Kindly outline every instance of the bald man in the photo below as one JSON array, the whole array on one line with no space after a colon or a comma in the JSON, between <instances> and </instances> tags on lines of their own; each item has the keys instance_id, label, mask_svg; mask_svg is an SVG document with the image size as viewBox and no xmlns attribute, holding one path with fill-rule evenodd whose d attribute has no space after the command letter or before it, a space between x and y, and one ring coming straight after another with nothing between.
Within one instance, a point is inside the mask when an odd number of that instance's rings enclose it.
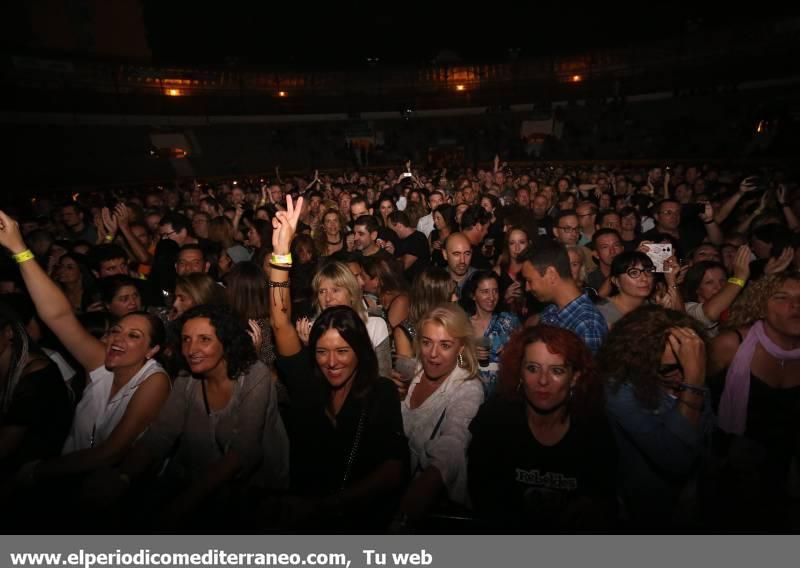
<instances>
[{"instance_id":1,"label":"bald man","mask_svg":"<svg viewBox=\"0 0 800 568\"><path fill-rule=\"evenodd\" d=\"M457 284L456 294L460 298L461 290L470 277L477 270L471 266L472 258L472 245L465 235L461 233L452 233L446 240L445 245L442 251L443 256L448 265L448 271L451 277Z\"/></svg>"}]
</instances>

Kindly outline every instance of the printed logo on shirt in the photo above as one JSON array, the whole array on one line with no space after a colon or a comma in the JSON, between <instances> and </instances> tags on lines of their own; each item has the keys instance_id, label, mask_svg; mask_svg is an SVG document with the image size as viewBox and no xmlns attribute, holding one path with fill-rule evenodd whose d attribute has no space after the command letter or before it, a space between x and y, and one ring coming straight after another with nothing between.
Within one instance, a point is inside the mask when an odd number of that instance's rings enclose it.
<instances>
[{"instance_id":1,"label":"printed logo on shirt","mask_svg":"<svg viewBox=\"0 0 800 568\"><path fill-rule=\"evenodd\" d=\"M574 477L567 477L560 473L548 472L543 474L538 470L525 470L516 468L516 481L528 485L545 488L573 491L577 489L577 479Z\"/></svg>"}]
</instances>

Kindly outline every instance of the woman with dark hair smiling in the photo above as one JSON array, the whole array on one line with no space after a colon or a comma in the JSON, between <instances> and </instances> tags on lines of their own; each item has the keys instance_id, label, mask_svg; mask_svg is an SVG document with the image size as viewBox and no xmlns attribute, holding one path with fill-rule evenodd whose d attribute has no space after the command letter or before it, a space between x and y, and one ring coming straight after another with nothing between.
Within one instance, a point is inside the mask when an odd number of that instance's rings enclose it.
<instances>
[{"instance_id":1,"label":"woman with dark hair smiling","mask_svg":"<svg viewBox=\"0 0 800 568\"><path fill-rule=\"evenodd\" d=\"M504 350L497 396L482 406L470 427L473 437L469 450L469 487L476 512L497 529L516 531L531 530L608 529L614 526L615 512L616 449L611 431L603 413L603 391L594 369L591 353L582 341L570 331L550 326L528 327L515 335Z\"/></svg>"},{"instance_id":2,"label":"woman with dark hair smiling","mask_svg":"<svg viewBox=\"0 0 800 568\"><path fill-rule=\"evenodd\" d=\"M110 328L105 343L89 334L77 319L67 298L42 269L25 245L16 222L0 211L0 244L14 254L19 264L22 276L40 317L88 373L88 383L77 407L71 429L62 451L62 456L45 461L26 464L22 477L28 483L87 472L117 463L124 457L132 443L144 432L155 417L169 394L170 384L169 378L155 358L161 349L165 336L163 324L156 316L143 312L128 313Z\"/></svg>"},{"instance_id":3,"label":"woman with dark hair smiling","mask_svg":"<svg viewBox=\"0 0 800 568\"><path fill-rule=\"evenodd\" d=\"M243 324L223 306L198 306L187 311L182 317L181 336L182 352L188 371L177 378L171 394L159 416L113 476L104 481L120 493L143 475L151 464L170 456L165 469L157 481L159 501L155 506L168 502L158 522L166 528L194 523L208 527L206 516L193 519L188 516L198 511L216 510L221 514L230 504L231 498L251 484L268 489L284 489L288 483L288 440L278 410L275 383L265 365L259 361Z\"/></svg>"},{"instance_id":4,"label":"woman with dark hair smiling","mask_svg":"<svg viewBox=\"0 0 800 568\"><path fill-rule=\"evenodd\" d=\"M297 497L283 502L284 522L294 526L323 527L327 530L380 530L388 521L398 495L407 476L409 454L394 383L378 375L378 361L363 318L349 305L336 305L323 310L315 320L309 335L308 348L304 349L291 318L291 304L288 292L292 256L288 254L302 208L302 198L294 205L291 197L287 195L287 211L278 213L273 222L273 254L270 259L269 288L272 315L271 320L277 355L277 364L290 395L291 403L287 424L291 446L291 493Z\"/></svg>"}]
</instances>

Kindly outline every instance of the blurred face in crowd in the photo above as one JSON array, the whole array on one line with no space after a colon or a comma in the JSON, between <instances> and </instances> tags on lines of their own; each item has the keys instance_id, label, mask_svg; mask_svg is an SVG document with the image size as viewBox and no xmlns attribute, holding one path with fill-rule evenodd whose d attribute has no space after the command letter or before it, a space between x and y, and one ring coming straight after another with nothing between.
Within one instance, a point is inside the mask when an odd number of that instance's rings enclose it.
<instances>
[{"instance_id":1,"label":"blurred face in crowd","mask_svg":"<svg viewBox=\"0 0 800 568\"><path fill-rule=\"evenodd\" d=\"M591 205L583 204L578 206L576 211L580 225L588 235L594 230L595 225L596 213L594 209Z\"/></svg>"},{"instance_id":2,"label":"blurred face in crowd","mask_svg":"<svg viewBox=\"0 0 800 568\"><path fill-rule=\"evenodd\" d=\"M150 213L145 218L145 222L149 231L154 234L157 234L158 232L159 223L161 219L161 215L157 213Z\"/></svg>"},{"instance_id":3,"label":"blurred face in crowd","mask_svg":"<svg viewBox=\"0 0 800 568\"><path fill-rule=\"evenodd\" d=\"M492 278L488 278L477 283L477 286L473 298L477 307L485 313L493 313L496 308L499 301L499 287L496 279Z\"/></svg>"},{"instance_id":4,"label":"blurred face in crowd","mask_svg":"<svg viewBox=\"0 0 800 568\"><path fill-rule=\"evenodd\" d=\"M179 231L181 232L176 231L170 223L163 225L159 225L158 232L160 239L169 239L174 241L180 245L182 245L186 239L187 233L186 229Z\"/></svg>"},{"instance_id":5,"label":"blurred face in crowd","mask_svg":"<svg viewBox=\"0 0 800 568\"><path fill-rule=\"evenodd\" d=\"M345 250L348 252L352 252L355 250L354 237L353 233L349 233L344 236L345 242Z\"/></svg>"},{"instance_id":6,"label":"blurred face in crowd","mask_svg":"<svg viewBox=\"0 0 800 568\"><path fill-rule=\"evenodd\" d=\"M141 366L146 359L152 357L158 352L159 348L150 346L152 333L149 321L141 315L130 315L123 318L109 329L105 339L106 348L105 367L112 371L120 368Z\"/></svg>"},{"instance_id":7,"label":"blurred face in crowd","mask_svg":"<svg viewBox=\"0 0 800 568\"><path fill-rule=\"evenodd\" d=\"M652 266L643 267L640 263L628 269L625 273L611 279L612 283L619 289L621 293L629 297L641 299L646 299L652 294L654 286L654 272Z\"/></svg>"},{"instance_id":8,"label":"blurred face in crowd","mask_svg":"<svg viewBox=\"0 0 800 568\"><path fill-rule=\"evenodd\" d=\"M339 196L338 200L339 206L339 211L343 212L349 212L350 208L351 197L349 192L343 191Z\"/></svg>"},{"instance_id":9,"label":"blurred face in crowd","mask_svg":"<svg viewBox=\"0 0 800 568\"><path fill-rule=\"evenodd\" d=\"M543 275L529 262L523 262L521 274L526 284L526 291L532 294L539 300L543 302L548 302L552 300L553 282L554 278L552 273L556 270L552 267L548 267Z\"/></svg>"},{"instance_id":10,"label":"blurred face in crowd","mask_svg":"<svg viewBox=\"0 0 800 568\"><path fill-rule=\"evenodd\" d=\"M83 214L75 207L71 205L70 206L66 206L62 209L61 216L62 223L69 229L75 229L79 228L83 221Z\"/></svg>"},{"instance_id":11,"label":"blurred face in crowd","mask_svg":"<svg viewBox=\"0 0 800 568\"><path fill-rule=\"evenodd\" d=\"M297 248L298 260L299 264L307 264L313 261L313 252L309 246L302 244Z\"/></svg>"},{"instance_id":12,"label":"blurred face in crowd","mask_svg":"<svg viewBox=\"0 0 800 568\"><path fill-rule=\"evenodd\" d=\"M335 282L327 278L321 278L317 295L319 304L322 310L335 306L351 306L351 301L350 294L346 288L336 285Z\"/></svg>"},{"instance_id":13,"label":"blurred face in crowd","mask_svg":"<svg viewBox=\"0 0 800 568\"><path fill-rule=\"evenodd\" d=\"M721 248L721 254L722 262L728 272L732 272L734 265L737 252L737 247L733 245L728 244L724 244ZM797 259L797 254L795 254L795 259Z\"/></svg>"},{"instance_id":14,"label":"blurred face in crowd","mask_svg":"<svg viewBox=\"0 0 800 568\"><path fill-rule=\"evenodd\" d=\"M621 241L617 235L613 234L607 234L597 238L595 247L596 251L596 255L600 262L600 263L609 268L614 258L620 254L624 249Z\"/></svg>"},{"instance_id":15,"label":"blurred face in crowd","mask_svg":"<svg viewBox=\"0 0 800 568\"><path fill-rule=\"evenodd\" d=\"M379 205L380 214L383 218L385 223L390 214L394 211L394 207L393 203L389 200L382 200Z\"/></svg>"},{"instance_id":16,"label":"blurred face in crowd","mask_svg":"<svg viewBox=\"0 0 800 568\"><path fill-rule=\"evenodd\" d=\"M704 261L710 261L721 262L721 257L719 251L712 245L700 245L695 251L692 256L692 263L696 263Z\"/></svg>"},{"instance_id":17,"label":"blurred face in crowd","mask_svg":"<svg viewBox=\"0 0 800 568\"><path fill-rule=\"evenodd\" d=\"M337 235L341 232L341 227L337 213L329 213L324 216L323 221L323 225L325 232L329 235Z\"/></svg>"},{"instance_id":18,"label":"blurred face in crowd","mask_svg":"<svg viewBox=\"0 0 800 568\"><path fill-rule=\"evenodd\" d=\"M681 208L679 203L668 202L661 205L655 219L659 227L665 230L672 231L676 231L680 225L681 217Z\"/></svg>"},{"instance_id":19,"label":"blurred face in crowd","mask_svg":"<svg viewBox=\"0 0 800 568\"><path fill-rule=\"evenodd\" d=\"M568 215L568 216L561 218L553 229L553 231L557 241L567 246L576 245L580 237L580 229L578 217L574 215Z\"/></svg>"},{"instance_id":20,"label":"blurred face in crowd","mask_svg":"<svg viewBox=\"0 0 800 568\"><path fill-rule=\"evenodd\" d=\"M369 215L369 211L365 203L361 202L351 203L350 209L351 219L355 220L365 215Z\"/></svg>"},{"instance_id":21,"label":"blurred face in crowd","mask_svg":"<svg viewBox=\"0 0 800 568\"><path fill-rule=\"evenodd\" d=\"M457 205L456 210L455 217L458 224L462 223L461 222L462 217L464 213L469 207L470 206L465 203L460 203L462 204Z\"/></svg>"},{"instance_id":22,"label":"blurred face in crowd","mask_svg":"<svg viewBox=\"0 0 800 568\"><path fill-rule=\"evenodd\" d=\"M195 234L200 238L207 239L208 237L209 218L207 213L198 212L194 215L192 219L192 227Z\"/></svg>"},{"instance_id":23,"label":"blurred face in crowd","mask_svg":"<svg viewBox=\"0 0 800 568\"><path fill-rule=\"evenodd\" d=\"M210 319L205 317L197 317L186 321L183 325L181 336L182 344L182 353L193 375L201 376L222 371L227 365L223 346Z\"/></svg>"},{"instance_id":24,"label":"blurred face in crowd","mask_svg":"<svg viewBox=\"0 0 800 568\"><path fill-rule=\"evenodd\" d=\"M378 236L377 232L369 233L367 229L364 225L356 225L354 228L354 244L355 250L362 251L371 248Z\"/></svg>"},{"instance_id":25,"label":"blurred face in crowd","mask_svg":"<svg viewBox=\"0 0 800 568\"><path fill-rule=\"evenodd\" d=\"M615 230L619 232L621 229L621 217L617 214L606 213L603 217L602 223L600 227L601 229L606 228Z\"/></svg>"},{"instance_id":26,"label":"blurred face in crowd","mask_svg":"<svg viewBox=\"0 0 800 568\"><path fill-rule=\"evenodd\" d=\"M57 282L66 285L77 283L81 281L81 273L78 264L71 258L67 257L60 260L56 266L54 275Z\"/></svg>"},{"instance_id":27,"label":"blurred face in crowd","mask_svg":"<svg viewBox=\"0 0 800 568\"><path fill-rule=\"evenodd\" d=\"M483 209L489 213L493 215L494 213L494 207L490 199L489 199L485 197L481 199L480 204Z\"/></svg>"},{"instance_id":28,"label":"blurred face in crowd","mask_svg":"<svg viewBox=\"0 0 800 568\"><path fill-rule=\"evenodd\" d=\"M240 187L235 187L231 192L231 202L234 206L239 204L243 204L245 199L244 191Z\"/></svg>"},{"instance_id":29,"label":"blurred face in crowd","mask_svg":"<svg viewBox=\"0 0 800 568\"><path fill-rule=\"evenodd\" d=\"M579 252L573 248L568 249L568 254L570 261L570 273L573 280L577 283L582 283L581 274L581 269L583 265L583 259Z\"/></svg>"},{"instance_id":30,"label":"blurred face in crowd","mask_svg":"<svg viewBox=\"0 0 800 568\"><path fill-rule=\"evenodd\" d=\"M690 202L692 197L692 192L687 184L683 183L678 185L675 189L675 198L682 204L686 204Z\"/></svg>"},{"instance_id":31,"label":"blurred face in crowd","mask_svg":"<svg viewBox=\"0 0 800 568\"><path fill-rule=\"evenodd\" d=\"M176 274L182 276L193 273L208 272L211 263L205 262L202 252L198 250L188 249L180 251L176 263Z\"/></svg>"},{"instance_id":32,"label":"blurred face in crowd","mask_svg":"<svg viewBox=\"0 0 800 568\"><path fill-rule=\"evenodd\" d=\"M145 197L145 206L150 209L158 209L162 207L163 203L161 197L157 194L150 194Z\"/></svg>"},{"instance_id":33,"label":"blurred face in crowd","mask_svg":"<svg viewBox=\"0 0 800 568\"><path fill-rule=\"evenodd\" d=\"M447 225L444 218L440 212L434 212L433 214L434 226L437 230L441 231L447 229Z\"/></svg>"},{"instance_id":34,"label":"blurred face in crowd","mask_svg":"<svg viewBox=\"0 0 800 568\"><path fill-rule=\"evenodd\" d=\"M529 244L529 240L526 233L520 230L514 230L510 231L508 238L508 246L511 259L516 261L527 249Z\"/></svg>"},{"instance_id":35,"label":"blurred face in crowd","mask_svg":"<svg viewBox=\"0 0 800 568\"><path fill-rule=\"evenodd\" d=\"M184 312L195 306L195 302L189 293L181 287L176 287L172 309L170 316L170 320L175 320L181 317Z\"/></svg>"},{"instance_id":36,"label":"blurred face in crowd","mask_svg":"<svg viewBox=\"0 0 800 568\"><path fill-rule=\"evenodd\" d=\"M315 361L331 387L335 390L349 392L358 367L358 359L355 352L336 329L328 329L320 337L316 344L314 352Z\"/></svg>"},{"instance_id":37,"label":"blurred face in crowd","mask_svg":"<svg viewBox=\"0 0 800 568\"><path fill-rule=\"evenodd\" d=\"M145 249L149 248L152 244L149 232L148 233L147 228L141 225L131 225L131 231L134 237Z\"/></svg>"},{"instance_id":38,"label":"blurred face in crowd","mask_svg":"<svg viewBox=\"0 0 800 568\"><path fill-rule=\"evenodd\" d=\"M705 272L697 290L697 295L700 302L707 302L717 294L725 285L727 281L727 275L725 271L719 268L711 268Z\"/></svg>"},{"instance_id":39,"label":"blurred face in crowd","mask_svg":"<svg viewBox=\"0 0 800 568\"><path fill-rule=\"evenodd\" d=\"M128 274L128 266L126 258L116 258L100 262L98 273L98 277L103 278L115 275L124 275Z\"/></svg>"},{"instance_id":40,"label":"blurred face in crowd","mask_svg":"<svg viewBox=\"0 0 800 568\"><path fill-rule=\"evenodd\" d=\"M366 274L361 266L360 262L348 262L347 264L348 268L353 275L356 279L362 291L364 291Z\"/></svg>"},{"instance_id":41,"label":"blurred face in crowd","mask_svg":"<svg viewBox=\"0 0 800 568\"><path fill-rule=\"evenodd\" d=\"M518 205L524 208L528 208L530 205L530 195L529 191L525 188L519 188L516 192L515 200Z\"/></svg>"},{"instance_id":42,"label":"blurred face in crowd","mask_svg":"<svg viewBox=\"0 0 800 568\"><path fill-rule=\"evenodd\" d=\"M536 195L533 200L532 205L532 209L534 214L534 218L539 219L543 219L546 215L549 208L549 202L547 198L543 195Z\"/></svg>"},{"instance_id":43,"label":"blurred face in crowd","mask_svg":"<svg viewBox=\"0 0 800 568\"><path fill-rule=\"evenodd\" d=\"M471 263L472 255L472 249L468 240L461 235L448 237L444 251L444 257L447 262L449 271L454 277L459 278L464 276L467 272Z\"/></svg>"},{"instance_id":44,"label":"blurred face in crowd","mask_svg":"<svg viewBox=\"0 0 800 568\"><path fill-rule=\"evenodd\" d=\"M608 193L602 193L599 199L598 204L599 209L603 210L611 208L611 195Z\"/></svg>"},{"instance_id":45,"label":"blurred face in crowd","mask_svg":"<svg viewBox=\"0 0 800 568\"><path fill-rule=\"evenodd\" d=\"M311 197L309 204L309 210L312 216L317 217L319 214L322 200L320 196L315 195Z\"/></svg>"},{"instance_id":46,"label":"blurred face in crowd","mask_svg":"<svg viewBox=\"0 0 800 568\"><path fill-rule=\"evenodd\" d=\"M271 198L274 203L278 204L282 203L283 199L283 191L279 185L272 185L269 189L269 191ZM318 210L320 202L318 196L317 198L318 202L317 206L317 210Z\"/></svg>"},{"instance_id":47,"label":"blurred face in crowd","mask_svg":"<svg viewBox=\"0 0 800 568\"><path fill-rule=\"evenodd\" d=\"M433 210L444 203L444 200L441 194L439 192L431 194L429 202L430 202L430 209Z\"/></svg>"},{"instance_id":48,"label":"blurred face in crowd","mask_svg":"<svg viewBox=\"0 0 800 568\"><path fill-rule=\"evenodd\" d=\"M246 240L245 244L256 249L260 248L262 245L260 236L258 232L254 226L250 226L247 230Z\"/></svg>"},{"instance_id":49,"label":"blurred face in crowd","mask_svg":"<svg viewBox=\"0 0 800 568\"><path fill-rule=\"evenodd\" d=\"M452 337L445 327L436 322L426 322L421 331L419 340L420 348L420 356L424 372L428 378L434 381L448 377L457 365L458 356L464 349L463 342L459 339Z\"/></svg>"},{"instance_id":50,"label":"blurred face in crowd","mask_svg":"<svg viewBox=\"0 0 800 568\"><path fill-rule=\"evenodd\" d=\"M635 232L638 226L637 218L635 214L630 214L625 216L621 217L620 222L621 226L621 230L626 231L630 231Z\"/></svg>"},{"instance_id":51,"label":"blurred face in crowd","mask_svg":"<svg viewBox=\"0 0 800 568\"><path fill-rule=\"evenodd\" d=\"M547 344L541 341L537 341L526 346L523 359L521 380L525 397L532 405L534 411L547 411L559 407L567 398L571 389L580 377L580 373L573 372L571 365L565 359L563 355L552 353Z\"/></svg>"},{"instance_id":52,"label":"blurred face in crowd","mask_svg":"<svg viewBox=\"0 0 800 568\"><path fill-rule=\"evenodd\" d=\"M107 306L108 312L117 317L122 317L132 312L141 310L141 302L139 292L135 286L121 286Z\"/></svg>"},{"instance_id":53,"label":"blurred face in crowd","mask_svg":"<svg viewBox=\"0 0 800 568\"><path fill-rule=\"evenodd\" d=\"M789 279L768 299L765 322L772 330L786 337L792 338L796 341L800 336L800 281L793 279Z\"/></svg>"}]
</instances>

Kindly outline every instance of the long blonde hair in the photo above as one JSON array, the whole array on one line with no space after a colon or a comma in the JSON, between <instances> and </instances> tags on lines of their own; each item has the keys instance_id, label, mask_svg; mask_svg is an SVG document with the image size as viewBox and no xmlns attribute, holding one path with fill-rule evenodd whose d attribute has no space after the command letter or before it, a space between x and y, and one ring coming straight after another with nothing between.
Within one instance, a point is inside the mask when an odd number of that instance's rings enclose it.
<instances>
[{"instance_id":1,"label":"long blonde hair","mask_svg":"<svg viewBox=\"0 0 800 568\"><path fill-rule=\"evenodd\" d=\"M312 283L312 287L314 295L313 306L315 311L318 313L322 311L319 301L319 289L323 278L331 280L334 285L346 289L350 297L350 307L355 310L361 319L366 323L368 319L368 314L365 306L362 301L362 291L355 277L346 265L340 262L329 262L324 264L320 270L315 273Z\"/></svg>"},{"instance_id":2,"label":"long blonde hair","mask_svg":"<svg viewBox=\"0 0 800 568\"><path fill-rule=\"evenodd\" d=\"M474 333L472 325L467 315L459 305L452 303L445 303L434 307L423 316L417 325L418 332L415 341L415 351L418 358L421 354L420 341L421 332L425 324L433 323L444 328L450 336L461 342L463 346L462 357L463 363L462 368L469 374L468 379L473 379L478 377L479 366L473 337Z\"/></svg>"}]
</instances>

